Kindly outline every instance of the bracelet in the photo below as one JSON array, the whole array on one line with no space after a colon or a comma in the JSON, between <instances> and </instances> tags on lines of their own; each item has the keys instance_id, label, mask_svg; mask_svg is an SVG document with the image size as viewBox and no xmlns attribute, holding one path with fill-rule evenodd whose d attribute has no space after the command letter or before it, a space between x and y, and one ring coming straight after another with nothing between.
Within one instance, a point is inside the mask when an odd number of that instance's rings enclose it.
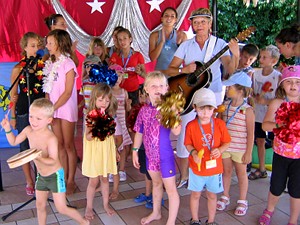
<instances>
[{"instance_id":1,"label":"bracelet","mask_svg":"<svg viewBox=\"0 0 300 225\"><path fill-rule=\"evenodd\" d=\"M132 148L133 151L138 152L139 148Z\"/></svg>"},{"instance_id":2,"label":"bracelet","mask_svg":"<svg viewBox=\"0 0 300 225\"><path fill-rule=\"evenodd\" d=\"M196 151L196 149L192 149L190 152L190 155L192 155L192 152L195 151Z\"/></svg>"},{"instance_id":3,"label":"bracelet","mask_svg":"<svg viewBox=\"0 0 300 225\"><path fill-rule=\"evenodd\" d=\"M8 131L5 131L6 134L8 134L12 132L12 130Z\"/></svg>"},{"instance_id":4,"label":"bracelet","mask_svg":"<svg viewBox=\"0 0 300 225\"><path fill-rule=\"evenodd\" d=\"M16 117L11 117L11 120L16 120Z\"/></svg>"}]
</instances>

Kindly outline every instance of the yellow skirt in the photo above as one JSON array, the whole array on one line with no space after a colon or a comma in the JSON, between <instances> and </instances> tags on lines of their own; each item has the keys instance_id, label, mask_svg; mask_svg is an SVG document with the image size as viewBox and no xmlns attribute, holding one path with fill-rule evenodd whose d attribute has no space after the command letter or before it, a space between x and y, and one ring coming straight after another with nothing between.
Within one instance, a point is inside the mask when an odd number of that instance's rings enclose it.
<instances>
[{"instance_id":1,"label":"yellow skirt","mask_svg":"<svg viewBox=\"0 0 300 225\"><path fill-rule=\"evenodd\" d=\"M86 140L86 135L84 135L83 142L83 154L82 171L82 175L93 178L100 176L106 177L110 174L117 174L116 153L115 141L113 136L110 136L103 141L101 141L97 138L95 138L91 141Z\"/></svg>"}]
</instances>

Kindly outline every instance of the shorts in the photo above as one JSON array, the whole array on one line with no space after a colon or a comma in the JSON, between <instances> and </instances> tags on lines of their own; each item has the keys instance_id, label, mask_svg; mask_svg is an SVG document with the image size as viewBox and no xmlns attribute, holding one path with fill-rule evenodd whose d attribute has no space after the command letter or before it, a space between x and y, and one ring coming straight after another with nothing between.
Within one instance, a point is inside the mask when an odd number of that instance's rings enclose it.
<instances>
[{"instance_id":1,"label":"shorts","mask_svg":"<svg viewBox=\"0 0 300 225\"><path fill-rule=\"evenodd\" d=\"M145 150L143 144L142 145L139 149L138 154L139 158L140 170L139 168L140 173L145 174L148 180L152 180L150 175L148 171L147 170L146 163L146 159Z\"/></svg>"},{"instance_id":2,"label":"shorts","mask_svg":"<svg viewBox=\"0 0 300 225\"><path fill-rule=\"evenodd\" d=\"M189 176L188 189L195 192L199 192L203 191L204 187L208 191L215 194L220 193L224 191L222 178L222 174L220 174L209 176L200 176L193 173L192 169L189 168Z\"/></svg>"},{"instance_id":3,"label":"shorts","mask_svg":"<svg viewBox=\"0 0 300 225\"><path fill-rule=\"evenodd\" d=\"M29 122L29 116L28 114L24 114L22 115L17 115L16 118L16 127L18 131L19 135L20 134L22 130L26 127L30 125ZM27 138L26 140L25 140L21 143L20 144L20 150L21 152L26 150L30 148L29 143Z\"/></svg>"},{"instance_id":4,"label":"shorts","mask_svg":"<svg viewBox=\"0 0 300 225\"><path fill-rule=\"evenodd\" d=\"M37 175L36 186L35 184L35 189L41 191L50 191L53 193L62 193L66 192L66 188L64 174L64 169L62 168L56 172L46 177L42 176L39 174Z\"/></svg>"},{"instance_id":5,"label":"shorts","mask_svg":"<svg viewBox=\"0 0 300 225\"><path fill-rule=\"evenodd\" d=\"M222 153L222 159L232 158L230 159L233 161L239 163L243 163L242 160L242 158L245 152L238 152L226 151Z\"/></svg>"},{"instance_id":6,"label":"shorts","mask_svg":"<svg viewBox=\"0 0 300 225\"><path fill-rule=\"evenodd\" d=\"M294 198L300 199L300 175L299 171L300 165L300 159L292 159L281 156L274 152L273 156L272 169L271 181L270 190L271 193L276 196L280 196L287 186L289 195Z\"/></svg>"},{"instance_id":7,"label":"shorts","mask_svg":"<svg viewBox=\"0 0 300 225\"><path fill-rule=\"evenodd\" d=\"M271 140L274 140L274 136L273 132L268 132L263 130L262 127L262 123L256 122L255 123L255 138L267 138Z\"/></svg>"}]
</instances>

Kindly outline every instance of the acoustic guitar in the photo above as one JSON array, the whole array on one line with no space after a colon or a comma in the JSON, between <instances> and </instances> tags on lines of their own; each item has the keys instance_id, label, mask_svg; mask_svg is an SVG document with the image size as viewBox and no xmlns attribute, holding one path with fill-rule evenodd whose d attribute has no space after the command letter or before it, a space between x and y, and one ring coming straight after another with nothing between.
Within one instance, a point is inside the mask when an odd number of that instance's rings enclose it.
<instances>
[{"instance_id":1,"label":"acoustic guitar","mask_svg":"<svg viewBox=\"0 0 300 225\"><path fill-rule=\"evenodd\" d=\"M168 81L170 90L179 92L183 92L183 95L186 99L186 103L183 110L182 115L186 114L192 110L192 101L195 91L201 88L208 87L212 80L212 75L209 68L213 63L217 60L229 49L228 44L212 58L208 62L204 63L204 64L198 61L195 62L196 66L196 70L192 73L188 74L183 73L176 76L169 77ZM247 39L257 29L252 26L239 33L235 39L238 41L242 41Z\"/></svg>"}]
</instances>

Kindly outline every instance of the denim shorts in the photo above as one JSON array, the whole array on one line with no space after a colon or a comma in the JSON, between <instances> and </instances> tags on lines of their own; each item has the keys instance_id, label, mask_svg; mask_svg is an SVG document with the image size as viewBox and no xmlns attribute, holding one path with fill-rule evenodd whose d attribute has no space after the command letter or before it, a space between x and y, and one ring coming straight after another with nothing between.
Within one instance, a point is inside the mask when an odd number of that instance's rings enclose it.
<instances>
[{"instance_id":1,"label":"denim shorts","mask_svg":"<svg viewBox=\"0 0 300 225\"><path fill-rule=\"evenodd\" d=\"M29 116L28 114L24 114L22 115L17 115L16 118L16 127L18 131L18 133L21 133L22 130L29 125L30 125L29 122ZM21 143L20 144L20 150L21 152L26 150L30 148L29 143L27 138L26 140L25 140Z\"/></svg>"}]
</instances>

